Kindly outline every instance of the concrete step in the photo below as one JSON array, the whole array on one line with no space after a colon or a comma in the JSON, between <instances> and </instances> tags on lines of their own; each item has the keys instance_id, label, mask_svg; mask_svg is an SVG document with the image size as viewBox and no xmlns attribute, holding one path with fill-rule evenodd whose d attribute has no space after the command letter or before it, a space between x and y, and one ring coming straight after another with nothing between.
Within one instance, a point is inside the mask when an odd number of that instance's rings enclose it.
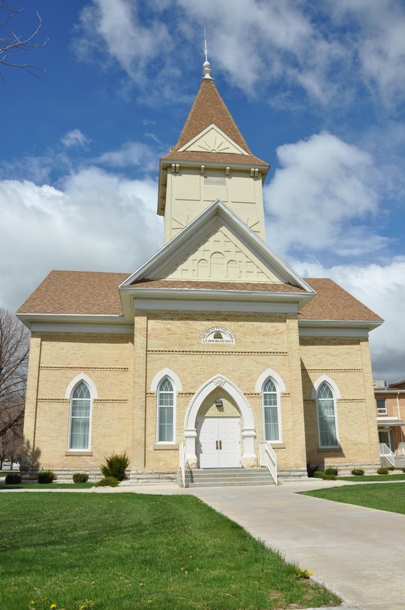
<instances>
[{"instance_id":1,"label":"concrete step","mask_svg":"<svg viewBox=\"0 0 405 610\"><path fill-rule=\"evenodd\" d=\"M395 456L395 466L401 468L405 468L405 456Z\"/></svg>"},{"instance_id":2,"label":"concrete step","mask_svg":"<svg viewBox=\"0 0 405 610\"><path fill-rule=\"evenodd\" d=\"M195 469L187 472L188 487L212 487L235 486L273 485L274 482L268 470L259 468L250 469L234 468L221 468L217 469Z\"/></svg>"}]
</instances>

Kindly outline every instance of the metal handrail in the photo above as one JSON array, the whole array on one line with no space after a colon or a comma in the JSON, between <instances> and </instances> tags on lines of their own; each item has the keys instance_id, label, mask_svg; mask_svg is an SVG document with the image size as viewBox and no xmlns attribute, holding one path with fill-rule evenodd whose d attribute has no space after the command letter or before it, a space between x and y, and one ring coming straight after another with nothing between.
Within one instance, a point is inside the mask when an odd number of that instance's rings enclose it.
<instances>
[{"instance_id":1,"label":"metal handrail","mask_svg":"<svg viewBox=\"0 0 405 610\"><path fill-rule=\"evenodd\" d=\"M392 466L395 466L395 455L390 448L384 443L380 443L380 457L384 457Z\"/></svg>"},{"instance_id":2,"label":"metal handrail","mask_svg":"<svg viewBox=\"0 0 405 610\"><path fill-rule=\"evenodd\" d=\"M278 484L277 477L277 457L269 441L264 442L260 443L260 465L267 467L276 485Z\"/></svg>"},{"instance_id":3,"label":"metal handrail","mask_svg":"<svg viewBox=\"0 0 405 610\"><path fill-rule=\"evenodd\" d=\"M181 471L183 487L184 488L186 487L185 482L186 457L185 448L183 443L179 443L179 467Z\"/></svg>"}]
</instances>

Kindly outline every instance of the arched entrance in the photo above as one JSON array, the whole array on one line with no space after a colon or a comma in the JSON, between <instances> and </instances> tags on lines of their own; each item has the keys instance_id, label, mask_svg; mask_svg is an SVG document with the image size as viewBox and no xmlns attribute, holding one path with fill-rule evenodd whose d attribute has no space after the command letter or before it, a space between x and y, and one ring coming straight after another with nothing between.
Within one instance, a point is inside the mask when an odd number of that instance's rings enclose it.
<instances>
[{"instance_id":1,"label":"arched entrance","mask_svg":"<svg viewBox=\"0 0 405 610\"><path fill-rule=\"evenodd\" d=\"M224 440L226 445L229 459L232 466L253 467L257 464L254 448L255 428L253 414L249 404L243 394L236 385L221 375L217 375L203 384L193 397L186 412L184 433L186 444L186 455L188 463L191 468L204 467L220 467L224 465L218 454L221 450L224 451ZM222 407L227 409L222 418L220 411L214 413L211 409L215 404L215 400L221 400L222 395ZM205 450L211 451L211 465L201 458L201 443L205 444ZM232 439L238 438L239 444L238 454L235 453L235 442L232 449ZM208 448L210 441L212 451Z\"/></svg>"}]
</instances>

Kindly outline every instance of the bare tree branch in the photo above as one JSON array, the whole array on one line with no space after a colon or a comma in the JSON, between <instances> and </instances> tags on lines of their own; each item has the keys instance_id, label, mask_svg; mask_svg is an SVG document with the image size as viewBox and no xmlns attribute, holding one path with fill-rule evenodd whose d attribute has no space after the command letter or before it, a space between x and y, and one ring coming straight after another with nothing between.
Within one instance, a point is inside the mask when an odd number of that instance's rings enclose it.
<instances>
[{"instance_id":1,"label":"bare tree branch","mask_svg":"<svg viewBox=\"0 0 405 610\"><path fill-rule=\"evenodd\" d=\"M9 312L0 308L0 439L10 431L14 432L22 426L24 414L29 347L29 332L15 316Z\"/></svg>"},{"instance_id":2,"label":"bare tree branch","mask_svg":"<svg viewBox=\"0 0 405 610\"><path fill-rule=\"evenodd\" d=\"M42 19L37 11L38 24L35 30L29 35L25 37L16 33L10 29L6 32L2 31L2 35L0 35L0 66L4 66L22 69L41 80L36 72L45 72L45 70L29 63L23 63L10 59L26 51L30 51L42 48L47 44L49 37L43 43L37 43L33 42L35 38L38 34L42 26ZM20 14L25 9L13 9L8 6L4 0L0 0L0 10L4 11L7 16L0 24L0 29L5 28L16 15ZM0 76L4 79L0 71Z\"/></svg>"}]
</instances>

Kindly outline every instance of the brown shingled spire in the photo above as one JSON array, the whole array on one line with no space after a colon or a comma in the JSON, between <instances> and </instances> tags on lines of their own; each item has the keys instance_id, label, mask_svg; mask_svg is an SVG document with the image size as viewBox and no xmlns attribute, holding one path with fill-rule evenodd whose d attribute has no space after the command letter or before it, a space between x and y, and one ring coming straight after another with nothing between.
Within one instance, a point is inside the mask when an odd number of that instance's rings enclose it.
<instances>
[{"instance_id":1,"label":"brown shingled spire","mask_svg":"<svg viewBox=\"0 0 405 610\"><path fill-rule=\"evenodd\" d=\"M176 151L187 143L213 123L220 129L245 151L251 155L251 152L224 102L221 97L214 83L213 79L207 79L203 78L201 84L200 88L189 114L178 141L173 151Z\"/></svg>"}]
</instances>

